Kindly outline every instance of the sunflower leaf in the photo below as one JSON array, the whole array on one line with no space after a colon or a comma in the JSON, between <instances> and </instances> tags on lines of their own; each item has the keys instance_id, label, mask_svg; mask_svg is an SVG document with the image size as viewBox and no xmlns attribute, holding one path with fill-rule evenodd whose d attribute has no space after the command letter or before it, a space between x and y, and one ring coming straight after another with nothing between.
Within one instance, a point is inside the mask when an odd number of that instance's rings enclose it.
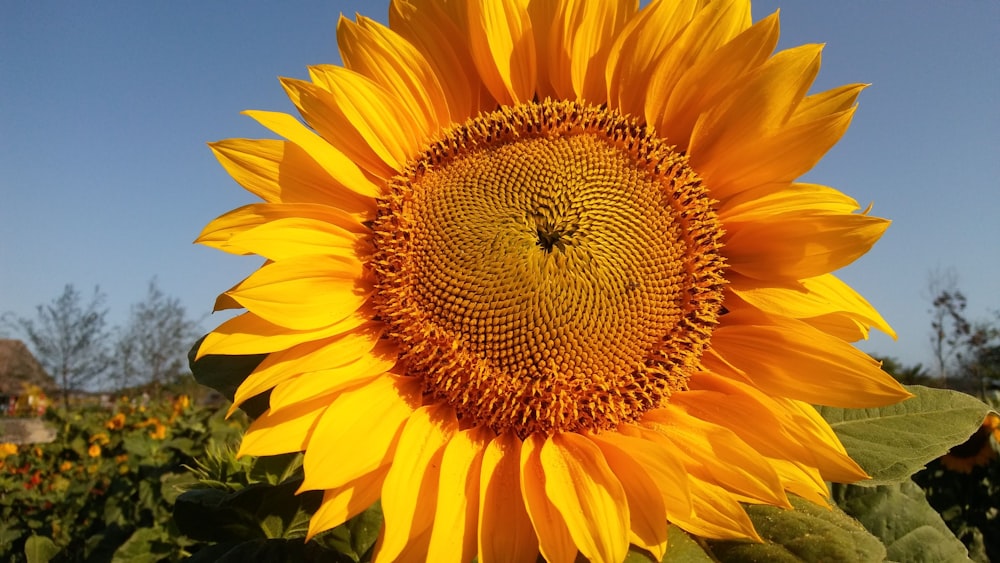
<instances>
[{"instance_id":1,"label":"sunflower leaf","mask_svg":"<svg viewBox=\"0 0 1000 563\"><path fill-rule=\"evenodd\" d=\"M833 485L833 498L844 511L858 520L870 532L880 538L887 549L888 559L894 561L909 561L924 560L948 563L968 562L969 558L965 546L952 533L939 515L927 501L923 490L910 480L898 484L867 487L852 485Z\"/></svg>"},{"instance_id":2,"label":"sunflower leaf","mask_svg":"<svg viewBox=\"0 0 1000 563\"><path fill-rule=\"evenodd\" d=\"M830 509L816 505L797 497L790 497L794 510L761 505L747 507L747 512L764 543L732 541L709 541L708 545L713 556L723 563L736 563L754 561L770 561L784 563L811 561L882 562L886 557L886 549L877 538L864 529L861 524L835 507Z\"/></svg>"},{"instance_id":3,"label":"sunflower leaf","mask_svg":"<svg viewBox=\"0 0 1000 563\"><path fill-rule=\"evenodd\" d=\"M865 486L874 486L905 481L928 462L944 454L952 447L963 442L978 428L989 409L987 405L968 395L954 391L928 388L920 386L907 386L914 397L891 406L867 409L848 409L828 407L817 407L818 411L834 430L851 456L873 479L858 484Z\"/></svg>"},{"instance_id":4,"label":"sunflower leaf","mask_svg":"<svg viewBox=\"0 0 1000 563\"><path fill-rule=\"evenodd\" d=\"M229 400L233 400L237 389L254 369L266 358L268 354L244 355L207 355L195 360L196 353L205 337L196 342L188 354L189 366L196 381L200 384L211 388L217 391ZM252 417L259 416L267 407L267 402L254 401L256 397L244 403L241 408Z\"/></svg>"},{"instance_id":5,"label":"sunflower leaf","mask_svg":"<svg viewBox=\"0 0 1000 563\"><path fill-rule=\"evenodd\" d=\"M710 563L714 561L697 540L676 526L668 526L668 547L661 563Z\"/></svg>"}]
</instances>

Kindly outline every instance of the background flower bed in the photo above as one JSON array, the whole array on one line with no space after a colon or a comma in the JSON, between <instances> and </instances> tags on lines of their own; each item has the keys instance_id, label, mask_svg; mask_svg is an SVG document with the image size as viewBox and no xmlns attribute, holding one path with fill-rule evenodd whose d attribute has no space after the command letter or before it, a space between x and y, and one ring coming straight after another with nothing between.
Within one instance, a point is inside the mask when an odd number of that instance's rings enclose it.
<instances>
[{"instance_id":1,"label":"background flower bed","mask_svg":"<svg viewBox=\"0 0 1000 563\"><path fill-rule=\"evenodd\" d=\"M110 409L97 406L74 407L70 410L50 409L43 418L57 429L56 441L46 444L16 446L7 443L0 448L0 560L13 562L72 561L175 561L186 557L198 542L182 535L172 521L173 504L182 490L198 481L196 475L187 468L206 456L206 451L237 443L246 421L240 414L225 420L225 409L193 406L185 394L173 400L151 401L143 407L140 400L121 399Z\"/></svg>"}]
</instances>

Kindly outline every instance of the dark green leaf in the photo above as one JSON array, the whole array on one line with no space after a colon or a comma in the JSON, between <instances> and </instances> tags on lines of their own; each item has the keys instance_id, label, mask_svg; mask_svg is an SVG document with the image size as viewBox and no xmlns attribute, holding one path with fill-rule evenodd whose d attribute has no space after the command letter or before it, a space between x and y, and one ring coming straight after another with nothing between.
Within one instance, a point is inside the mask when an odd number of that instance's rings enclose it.
<instances>
[{"instance_id":1,"label":"dark green leaf","mask_svg":"<svg viewBox=\"0 0 1000 563\"><path fill-rule=\"evenodd\" d=\"M751 506L746 510L764 543L725 541L713 541L707 542L712 554L722 563L758 561L779 562L811 562L815 561L851 563L880 562L885 559L886 551L879 540L866 531L859 523L836 508L829 509L821 507L796 497L790 497L795 510L787 510L770 506Z\"/></svg>"},{"instance_id":2,"label":"dark green leaf","mask_svg":"<svg viewBox=\"0 0 1000 563\"><path fill-rule=\"evenodd\" d=\"M376 541L383 522L383 517L380 502L376 501L373 505L347 522L346 524L351 533L350 543L353 550L359 557L363 557L367 552L372 549Z\"/></svg>"},{"instance_id":3,"label":"dark green leaf","mask_svg":"<svg viewBox=\"0 0 1000 563\"><path fill-rule=\"evenodd\" d=\"M181 494L177 499L173 509L174 520L182 533L196 540L221 542L250 540L264 537L253 511L231 504L232 493L216 489L194 489Z\"/></svg>"},{"instance_id":4,"label":"dark green leaf","mask_svg":"<svg viewBox=\"0 0 1000 563\"><path fill-rule=\"evenodd\" d=\"M61 551L50 538L43 536L33 535L26 540L25 547L25 553L28 563L47 563Z\"/></svg>"},{"instance_id":5,"label":"dark green leaf","mask_svg":"<svg viewBox=\"0 0 1000 563\"><path fill-rule=\"evenodd\" d=\"M306 542L302 539L261 539L234 544L221 544L201 550L188 559L187 563L347 563L353 561L344 555L324 548L315 542Z\"/></svg>"},{"instance_id":6,"label":"dark green leaf","mask_svg":"<svg viewBox=\"0 0 1000 563\"><path fill-rule=\"evenodd\" d=\"M844 409L828 407L817 407L819 412L835 431L850 455L873 479L858 484L865 486L896 483L906 480L928 462L944 454L952 447L965 441L980 425L989 407L971 396L954 391L928 388L919 386L908 386L915 397L894 405L871 409Z\"/></svg>"},{"instance_id":7,"label":"dark green leaf","mask_svg":"<svg viewBox=\"0 0 1000 563\"><path fill-rule=\"evenodd\" d=\"M206 355L195 361L197 351L205 337L197 341L189 352L188 357L190 368L197 382L216 390L228 399L233 400L236 389L257 366L266 358L268 354L246 355Z\"/></svg>"},{"instance_id":8,"label":"dark green leaf","mask_svg":"<svg viewBox=\"0 0 1000 563\"><path fill-rule=\"evenodd\" d=\"M936 511L929 505L922 490L910 480L899 484L870 487L847 485L835 485L833 489L834 500L848 514L854 517L873 534L880 538L887 549L889 559L893 561L921 561L947 563L969 562L965 547L952 533Z\"/></svg>"}]
</instances>

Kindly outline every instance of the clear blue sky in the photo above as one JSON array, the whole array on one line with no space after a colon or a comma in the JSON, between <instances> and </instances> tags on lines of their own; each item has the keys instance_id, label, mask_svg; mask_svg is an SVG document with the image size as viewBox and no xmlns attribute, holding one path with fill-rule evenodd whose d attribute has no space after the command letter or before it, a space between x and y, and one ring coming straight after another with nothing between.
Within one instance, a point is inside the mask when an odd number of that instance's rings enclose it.
<instances>
[{"instance_id":1,"label":"clear blue sky","mask_svg":"<svg viewBox=\"0 0 1000 563\"><path fill-rule=\"evenodd\" d=\"M339 62L334 33L338 15L360 12L385 22L387 2L58 2L41 0L0 4L0 310L30 316L35 305L52 300L68 282L87 292L96 284L108 295L112 324L124 323L130 305L143 297L148 280L156 275L165 293L180 298L193 317L209 312L215 296L258 266L257 260L233 257L190 244L205 223L225 211L252 201L219 167L204 143L228 137L266 137L270 135L238 112L245 109L291 110L276 77L306 77L306 65ZM806 179L837 187L895 221L876 249L840 274L879 308L900 334L899 343L877 336L861 347L911 363L927 362L928 304L924 294L929 270L954 268L973 317L986 317L1000 306L1000 32L1000 2L993 0L855 0L832 2L762 0L754 4L755 20L782 8L782 47L809 42L827 43L817 90L851 82L869 82L851 130Z\"/></svg>"}]
</instances>

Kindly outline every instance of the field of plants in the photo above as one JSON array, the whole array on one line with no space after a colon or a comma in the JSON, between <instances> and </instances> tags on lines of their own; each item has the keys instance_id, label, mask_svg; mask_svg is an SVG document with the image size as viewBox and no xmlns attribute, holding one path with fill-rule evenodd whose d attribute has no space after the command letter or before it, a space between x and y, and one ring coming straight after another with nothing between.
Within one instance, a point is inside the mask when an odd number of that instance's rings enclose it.
<instances>
[{"instance_id":1,"label":"field of plants","mask_svg":"<svg viewBox=\"0 0 1000 563\"><path fill-rule=\"evenodd\" d=\"M117 400L112 408L96 406L76 408L69 412L50 407L42 418L57 431L55 442L17 446L8 443L0 447L0 560L32 562L81 560L92 561L171 561L183 558L196 542L181 534L172 520L172 511L179 493L199 479L190 469L210 451L237 442L246 420L238 415L226 421L218 409L192 406L186 394L164 401Z\"/></svg>"}]
</instances>

